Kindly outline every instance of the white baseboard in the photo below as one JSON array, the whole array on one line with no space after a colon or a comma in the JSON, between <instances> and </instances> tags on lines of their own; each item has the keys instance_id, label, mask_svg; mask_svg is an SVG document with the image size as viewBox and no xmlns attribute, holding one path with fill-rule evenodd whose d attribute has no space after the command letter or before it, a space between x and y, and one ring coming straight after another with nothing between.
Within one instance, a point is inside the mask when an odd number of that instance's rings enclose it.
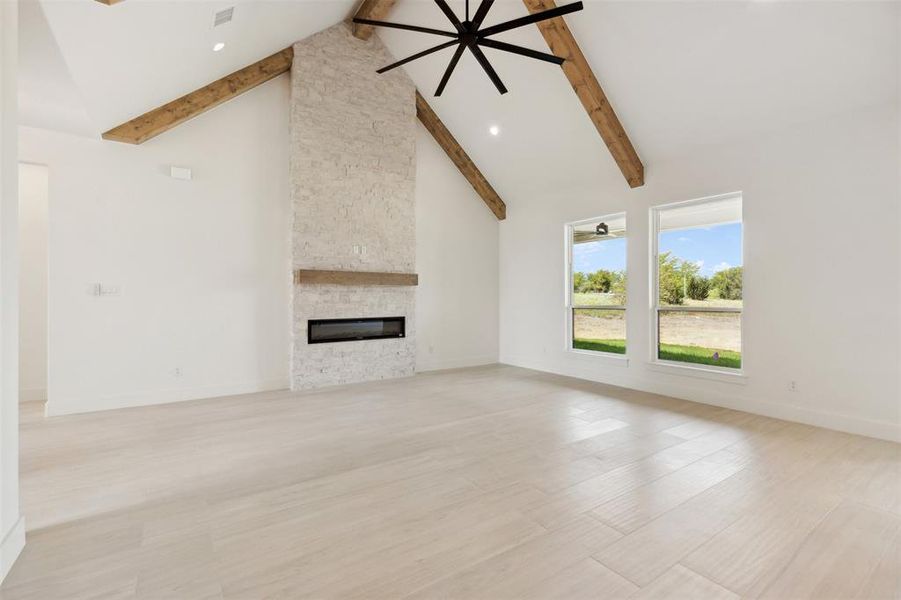
<instances>
[{"instance_id":1,"label":"white baseboard","mask_svg":"<svg viewBox=\"0 0 901 600\"><path fill-rule=\"evenodd\" d=\"M160 404L261 392L286 390L291 386L288 377L254 382L205 386L199 386L188 388L142 391L129 394L91 398L75 398L55 397L45 404L45 416L57 416Z\"/></svg>"},{"instance_id":2,"label":"white baseboard","mask_svg":"<svg viewBox=\"0 0 901 600\"><path fill-rule=\"evenodd\" d=\"M483 355L479 356L470 356L439 360L427 360L417 364L416 368L417 372L424 372L453 369L498 364L498 359L497 355Z\"/></svg>"},{"instance_id":3,"label":"white baseboard","mask_svg":"<svg viewBox=\"0 0 901 600\"><path fill-rule=\"evenodd\" d=\"M25 545L25 524L24 517L20 517L15 524L3 538L0 542L0 583L2 583L20 554Z\"/></svg>"},{"instance_id":4,"label":"white baseboard","mask_svg":"<svg viewBox=\"0 0 901 600\"><path fill-rule=\"evenodd\" d=\"M32 388L34 389L20 389L19 396L20 403L21 402L45 401L47 398L47 389Z\"/></svg>"},{"instance_id":5,"label":"white baseboard","mask_svg":"<svg viewBox=\"0 0 901 600\"><path fill-rule=\"evenodd\" d=\"M815 410L806 407L762 401L731 394L724 394L715 390L697 386L702 385L701 380L691 379L692 384L663 383L627 376L604 376L602 380L595 372L578 364L566 369L549 368L525 357L508 355L500 358L503 364L642 391L671 397L760 415L894 442L901 442L901 428L898 424L867 419L849 415Z\"/></svg>"}]
</instances>

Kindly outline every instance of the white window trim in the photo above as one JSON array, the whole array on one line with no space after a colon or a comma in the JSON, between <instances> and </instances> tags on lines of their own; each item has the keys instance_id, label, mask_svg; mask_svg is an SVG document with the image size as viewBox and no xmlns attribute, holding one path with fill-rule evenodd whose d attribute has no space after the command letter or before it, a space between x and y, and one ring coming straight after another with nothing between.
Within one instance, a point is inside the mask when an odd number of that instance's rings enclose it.
<instances>
[{"instance_id":1,"label":"white window trim","mask_svg":"<svg viewBox=\"0 0 901 600\"><path fill-rule=\"evenodd\" d=\"M565 317L565 331L564 350L573 354L594 359L601 359L609 364L617 366L627 366L629 361L628 356L630 348L628 340L629 336L628 325L626 331L626 354L619 354L610 352L590 350L585 350L573 348L573 309L578 307L573 307L573 229L579 225L594 224L598 222L615 218L624 218L626 222L626 238L628 246L628 218L625 211L600 216L566 223L564 227L565 263L564 269L565 293L564 313ZM589 307L594 308L614 310L621 310L625 313L624 318L628 316L628 298L626 304L622 308L596 307ZM625 256L626 264L625 269L628 278L629 260L628 247Z\"/></svg>"},{"instance_id":2,"label":"white window trim","mask_svg":"<svg viewBox=\"0 0 901 600\"><path fill-rule=\"evenodd\" d=\"M649 370L657 372L680 376L710 380L732 384L747 385L748 375L734 369L730 369L672 361L657 360L648 362L646 366Z\"/></svg>"},{"instance_id":3,"label":"white window trim","mask_svg":"<svg viewBox=\"0 0 901 600\"><path fill-rule=\"evenodd\" d=\"M684 206L696 205L737 198L744 198L741 191L660 205L650 207L649 218L650 257L649 308L651 345L647 365L653 370L680 375L698 377L733 383L745 383L748 375L744 329L744 317L747 307L744 302L741 310L716 310L706 309L699 312L740 312L741 342L741 369L736 369L658 359L659 333L658 329L659 317L659 261L658 257L659 245L659 216L661 211ZM741 248L743 275L745 271L745 232L744 217L742 214L742 239Z\"/></svg>"}]
</instances>

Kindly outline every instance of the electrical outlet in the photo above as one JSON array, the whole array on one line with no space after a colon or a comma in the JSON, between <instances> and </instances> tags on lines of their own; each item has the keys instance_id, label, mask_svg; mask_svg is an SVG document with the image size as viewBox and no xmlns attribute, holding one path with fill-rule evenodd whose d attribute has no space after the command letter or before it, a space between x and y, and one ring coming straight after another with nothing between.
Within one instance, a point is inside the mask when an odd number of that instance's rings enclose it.
<instances>
[{"instance_id":1,"label":"electrical outlet","mask_svg":"<svg viewBox=\"0 0 901 600\"><path fill-rule=\"evenodd\" d=\"M176 367L173 371L173 376L177 378L178 378L182 377L183 373L182 369L180 367Z\"/></svg>"},{"instance_id":2,"label":"electrical outlet","mask_svg":"<svg viewBox=\"0 0 901 600\"><path fill-rule=\"evenodd\" d=\"M791 392L797 392L798 390L798 385L796 381L792 380L788 382L788 390Z\"/></svg>"}]
</instances>

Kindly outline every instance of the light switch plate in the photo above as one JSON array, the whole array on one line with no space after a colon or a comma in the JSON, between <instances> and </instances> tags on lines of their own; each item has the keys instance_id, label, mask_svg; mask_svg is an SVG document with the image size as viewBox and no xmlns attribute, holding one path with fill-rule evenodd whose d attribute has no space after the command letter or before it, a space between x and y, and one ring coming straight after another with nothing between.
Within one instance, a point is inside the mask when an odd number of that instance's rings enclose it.
<instances>
[{"instance_id":1,"label":"light switch plate","mask_svg":"<svg viewBox=\"0 0 901 600\"><path fill-rule=\"evenodd\" d=\"M91 294L98 297L108 297L121 295L121 289L119 285L115 285L99 283L96 283L91 286Z\"/></svg>"},{"instance_id":2,"label":"light switch plate","mask_svg":"<svg viewBox=\"0 0 901 600\"><path fill-rule=\"evenodd\" d=\"M170 166L170 176L175 179L184 180L192 180L192 170L186 167Z\"/></svg>"}]
</instances>

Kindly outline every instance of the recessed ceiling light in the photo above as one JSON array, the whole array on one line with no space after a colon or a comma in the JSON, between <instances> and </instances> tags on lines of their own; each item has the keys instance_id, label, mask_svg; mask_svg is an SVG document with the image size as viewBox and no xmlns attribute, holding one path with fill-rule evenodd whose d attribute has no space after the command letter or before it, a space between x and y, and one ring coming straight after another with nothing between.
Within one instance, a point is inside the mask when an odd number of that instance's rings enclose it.
<instances>
[{"instance_id":1,"label":"recessed ceiling light","mask_svg":"<svg viewBox=\"0 0 901 600\"><path fill-rule=\"evenodd\" d=\"M224 49L226 45L224 42L217 42L213 47L213 52L218 52Z\"/></svg>"},{"instance_id":2,"label":"recessed ceiling light","mask_svg":"<svg viewBox=\"0 0 901 600\"><path fill-rule=\"evenodd\" d=\"M493 136L498 136L500 132L500 128L496 125L492 125L489 129L489 133Z\"/></svg>"}]
</instances>

